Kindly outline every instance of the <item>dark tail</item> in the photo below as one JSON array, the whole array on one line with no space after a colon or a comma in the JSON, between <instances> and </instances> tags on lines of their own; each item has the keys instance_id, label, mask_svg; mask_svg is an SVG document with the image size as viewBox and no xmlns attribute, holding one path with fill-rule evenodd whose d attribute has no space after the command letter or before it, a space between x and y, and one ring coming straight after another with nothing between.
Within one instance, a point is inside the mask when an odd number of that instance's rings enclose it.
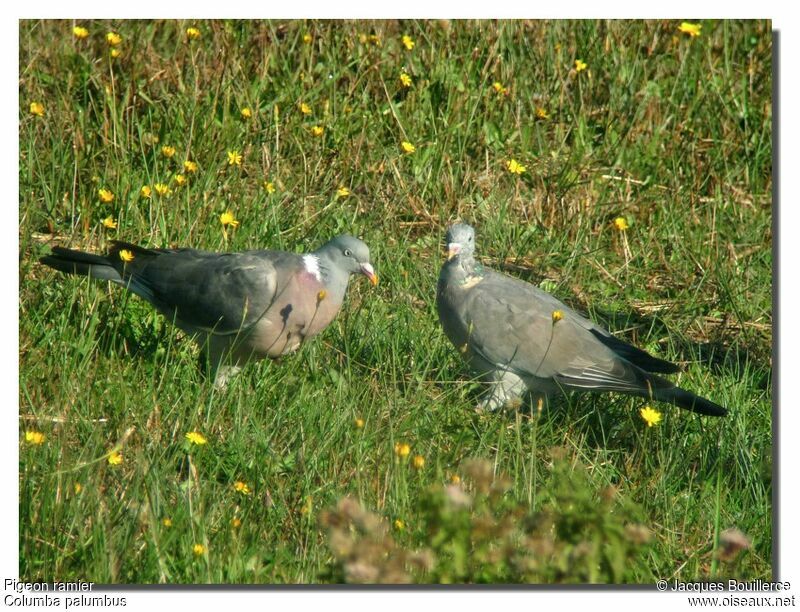
<instances>
[{"instance_id":1,"label":"dark tail","mask_svg":"<svg viewBox=\"0 0 800 612\"><path fill-rule=\"evenodd\" d=\"M64 273L88 276L97 279L121 282L122 278L119 273L112 265L108 258L80 251L68 249L61 247L53 247L51 254L40 258L39 262Z\"/></svg>"},{"instance_id":2,"label":"dark tail","mask_svg":"<svg viewBox=\"0 0 800 612\"><path fill-rule=\"evenodd\" d=\"M721 417L726 415L729 410L719 405L693 393L675 386L670 387L658 387L652 388L652 398L656 400L671 403L685 409L704 415Z\"/></svg>"},{"instance_id":3,"label":"dark tail","mask_svg":"<svg viewBox=\"0 0 800 612\"><path fill-rule=\"evenodd\" d=\"M601 342L616 353L618 355L642 369L648 372L668 374L679 372L682 369L677 365L670 362L653 356L646 352L611 335L606 335L595 329L590 329L593 335Z\"/></svg>"}]
</instances>

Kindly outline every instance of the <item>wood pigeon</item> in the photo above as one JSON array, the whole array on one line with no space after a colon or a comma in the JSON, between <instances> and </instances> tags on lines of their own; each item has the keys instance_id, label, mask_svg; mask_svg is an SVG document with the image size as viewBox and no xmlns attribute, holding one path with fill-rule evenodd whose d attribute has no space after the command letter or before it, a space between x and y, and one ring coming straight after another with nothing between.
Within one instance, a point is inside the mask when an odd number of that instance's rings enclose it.
<instances>
[{"instance_id":1,"label":"wood pigeon","mask_svg":"<svg viewBox=\"0 0 800 612\"><path fill-rule=\"evenodd\" d=\"M530 284L488 269L475 260L475 231L469 224L455 224L447 230L448 257L440 273L437 290L437 307L441 324L448 338L463 355L470 367L493 387L480 407L495 410L527 393L542 400L560 391L613 391L665 402L705 415L724 416L726 409L689 391L677 387L670 381L654 374L670 374L680 371L679 366L655 357L615 337L544 291Z\"/></svg>"},{"instance_id":2,"label":"wood pigeon","mask_svg":"<svg viewBox=\"0 0 800 612\"><path fill-rule=\"evenodd\" d=\"M145 300L197 342L210 360L215 386L222 387L251 359L274 358L295 351L303 342L319 333L331 323L341 307L351 273L362 273L376 286L378 278L370 262L369 250L365 242L348 235L339 235L315 251L304 255L270 250L255 250L236 253L214 253L187 248L173 249L150 249L115 240L106 256L58 247L39 261L63 273L83 275L121 285Z\"/></svg>"}]
</instances>

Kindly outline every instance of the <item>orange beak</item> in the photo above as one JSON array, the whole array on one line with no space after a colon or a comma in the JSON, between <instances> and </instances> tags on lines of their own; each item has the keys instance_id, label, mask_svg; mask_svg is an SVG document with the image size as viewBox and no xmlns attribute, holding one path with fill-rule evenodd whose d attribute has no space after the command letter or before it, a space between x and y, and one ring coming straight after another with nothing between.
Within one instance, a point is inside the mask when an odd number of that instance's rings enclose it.
<instances>
[{"instance_id":1,"label":"orange beak","mask_svg":"<svg viewBox=\"0 0 800 612\"><path fill-rule=\"evenodd\" d=\"M449 261L459 254L461 249L461 245L457 243L449 243L447 247L448 251L447 252L447 260Z\"/></svg>"},{"instance_id":2,"label":"orange beak","mask_svg":"<svg viewBox=\"0 0 800 612\"><path fill-rule=\"evenodd\" d=\"M364 275L368 277L370 281L373 286L378 286L379 279L372 266L368 263L362 263L361 266L361 271Z\"/></svg>"}]
</instances>

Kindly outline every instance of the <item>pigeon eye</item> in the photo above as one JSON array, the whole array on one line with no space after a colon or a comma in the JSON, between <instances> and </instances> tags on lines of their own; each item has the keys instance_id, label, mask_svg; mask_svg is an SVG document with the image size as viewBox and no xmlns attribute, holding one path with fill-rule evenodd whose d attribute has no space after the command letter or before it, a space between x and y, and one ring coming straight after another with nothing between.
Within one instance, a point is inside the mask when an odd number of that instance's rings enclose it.
<instances>
[{"instance_id":1,"label":"pigeon eye","mask_svg":"<svg viewBox=\"0 0 800 612\"><path fill-rule=\"evenodd\" d=\"M350 249L345 249L343 253L344 255L344 256L348 257L352 256L352 253Z\"/></svg>"}]
</instances>

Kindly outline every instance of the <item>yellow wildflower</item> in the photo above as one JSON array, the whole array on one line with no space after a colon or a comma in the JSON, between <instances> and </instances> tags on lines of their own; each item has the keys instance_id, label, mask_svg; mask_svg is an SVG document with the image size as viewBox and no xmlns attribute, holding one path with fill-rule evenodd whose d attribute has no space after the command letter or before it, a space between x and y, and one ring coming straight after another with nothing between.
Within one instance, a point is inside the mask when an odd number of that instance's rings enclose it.
<instances>
[{"instance_id":1,"label":"yellow wildflower","mask_svg":"<svg viewBox=\"0 0 800 612\"><path fill-rule=\"evenodd\" d=\"M563 312L560 310L554 310L551 315L553 324L554 324L563 319Z\"/></svg>"},{"instance_id":2,"label":"yellow wildflower","mask_svg":"<svg viewBox=\"0 0 800 612\"><path fill-rule=\"evenodd\" d=\"M508 95L508 89L505 87L499 82L494 82L492 86L495 92L499 95Z\"/></svg>"},{"instance_id":3,"label":"yellow wildflower","mask_svg":"<svg viewBox=\"0 0 800 612\"><path fill-rule=\"evenodd\" d=\"M168 517L166 517L162 519L162 524L163 526L168 528L172 526L173 524L172 520Z\"/></svg>"},{"instance_id":4,"label":"yellow wildflower","mask_svg":"<svg viewBox=\"0 0 800 612\"><path fill-rule=\"evenodd\" d=\"M171 190L168 185L162 183L158 183L154 185L155 192L160 196L167 196L171 194Z\"/></svg>"},{"instance_id":5,"label":"yellow wildflower","mask_svg":"<svg viewBox=\"0 0 800 612\"><path fill-rule=\"evenodd\" d=\"M629 225L626 218L620 216L614 219L614 226L620 231L624 231L628 229Z\"/></svg>"},{"instance_id":6,"label":"yellow wildflower","mask_svg":"<svg viewBox=\"0 0 800 612\"><path fill-rule=\"evenodd\" d=\"M575 72L578 73L586 69L587 68L587 64L581 60L576 58L575 63Z\"/></svg>"},{"instance_id":7,"label":"yellow wildflower","mask_svg":"<svg viewBox=\"0 0 800 612\"><path fill-rule=\"evenodd\" d=\"M228 164L231 165L241 165L242 159L242 155L236 150L231 150L227 152Z\"/></svg>"},{"instance_id":8,"label":"yellow wildflower","mask_svg":"<svg viewBox=\"0 0 800 612\"><path fill-rule=\"evenodd\" d=\"M693 38L701 35L702 24L695 24L687 22L682 22L678 28L679 31L688 35Z\"/></svg>"},{"instance_id":9,"label":"yellow wildflower","mask_svg":"<svg viewBox=\"0 0 800 612\"><path fill-rule=\"evenodd\" d=\"M310 115L312 111L310 107L307 103L303 102L302 101L299 105L300 110L302 114L306 115Z\"/></svg>"},{"instance_id":10,"label":"yellow wildflower","mask_svg":"<svg viewBox=\"0 0 800 612\"><path fill-rule=\"evenodd\" d=\"M173 179L178 186L183 186L186 182L186 177L182 174L178 174L174 175Z\"/></svg>"},{"instance_id":11,"label":"yellow wildflower","mask_svg":"<svg viewBox=\"0 0 800 612\"><path fill-rule=\"evenodd\" d=\"M82 487L81 483L76 482L75 484L74 482L74 492L76 495L80 493L81 492L83 487Z\"/></svg>"},{"instance_id":12,"label":"yellow wildflower","mask_svg":"<svg viewBox=\"0 0 800 612\"><path fill-rule=\"evenodd\" d=\"M302 39L305 44L309 44L312 42L313 38L311 34L309 33L304 33Z\"/></svg>"},{"instance_id":13,"label":"yellow wildflower","mask_svg":"<svg viewBox=\"0 0 800 612\"><path fill-rule=\"evenodd\" d=\"M110 51L110 57L115 59L121 56L121 50L117 48L112 48Z\"/></svg>"},{"instance_id":14,"label":"yellow wildflower","mask_svg":"<svg viewBox=\"0 0 800 612\"><path fill-rule=\"evenodd\" d=\"M166 157L168 158L172 158L175 154L176 153L176 149L172 146L168 145L163 145L161 149L161 153Z\"/></svg>"},{"instance_id":15,"label":"yellow wildflower","mask_svg":"<svg viewBox=\"0 0 800 612\"><path fill-rule=\"evenodd\" d=\"M206 553L206 548L203 544L197 543L195 544L194 544L192 549L193 553L197 556L200 556Z\"/></svg>"},{"instance_id":16,"label":"yellow wildflower","mask_svg":"<svg viewBox=\"0 0 800 612\"><path fill-rule=\"evenodd\" d=\"M507 162L507 168L510 173L520 175L526 171L526 166L521 164L516 160L512 158L512 159Z\"/></svg>"},{"instance_id":17,"label":"yellow wildflower","mask_svg":"<svg viewBox=\"0 0 800 612\"><path fill-rule=\"evenodd\" d=\"M640 410L640 415L645 421L649 428L659 423L662 419L662 414L649 406L646 406Z\"/></svg>"},{"instance_id":18,"label":"yellow wildflower","mask_svg":"<svg viewBox=\"0 0 800 612\"><path fill-rule=\"evenodd\" d=\"M402 141L401 143L401 147L405 154L412 154L416 151L416 147L411 143L407 141Z\"/></svg>"},{"instance_id":19,"label":"yellow wildflower","mask_svg":"<svg viewBox=\"0 0 800 612\"><path fill-rule=\"evenodd\" d=\"M270 181L264 181L263 186L265 190L268 194L271 194L275 192L275 185Z\"/></svg>"},{"instance_id":20,"label":"yellow wildflower","mask_svg":"<svg viewBox=\"0 0 800 612\"><path fill-rule=\"evenodd\" d=\"M230 210L227 210L220 215L220 221L223 227L230 226L235 228L239 226L240 222L236 219L234 215Z\"/></svg>"},{"instance_id":21,"label":"yellow wildflower","mask_svg":"<svg viewBox=\"0 0 800 612\"><path fill-rule=\"evenodd\" d=\"M188 39L193 40L199 39L201 37L201 33L199 29L195 27L190 27L186 29L186 35Z\"/></svg>"},{"instance_id":22,"label":"yellow wildflower","mask_svg":"<svg viewBox=\"0 0 800 612\"><path fill-rule=\"evenodd\" d=\"M198 167L197 163L193 161L189 160L185 160L183 164L184 170L188 173L194 173L197 171Z\"/></svg>"},{"instance_id":23,"label":"yellow wildflower","mask_svg":"<svg viewBox=\"0 0 800 612\"><path fill-rule=\"evenodd\" d=\"M120 451L114 450L108 455L107 460L109 465L115 466L120 465L123 461L123 457Z\"/></svg>"},{"instance_id":24,"label":"yellow wildflower","mask_svg":"<svg viewBox=\"0 0 800 612\"><path fill-rule=\"evenodd\" d=\"M380 46L381 45L381 41L379 36L374 34L372 34L367 37L367 41L372 44L376 46Z\"/></svg>"},{"instance_id":25,"label":"yellow wildflower","mask_svg":"<svg viewBox=\"0 0 800 612\"><path fill-rule=\"evenodd\" d=\"M108 216L102 220L102 225L107 229L117 229L117 222L114 218L113 216Z\"/></svg>"},{"instance_id":26,"label":"yellow wildflower","mask_svg":"<svg viewBox=\"0 0 800 612\"><path fill-rule=\"evenodd\" d=\"M404 458L408 456L410 452L410 444L402 442L397 442L394 447L394 451L397 456L401 458Z\"/></svg>"},{"instance_id":27,"label":"yellow wildflower","mask_svg":"<svg viewBox=\"0 0 800 612\"><path fill-rule=\"evenodd\" d=\"M312 135L318 137L322 136L324 132L324 128L322 126L316 125L311 127L310 131L311 131Z\"/></svg>"},{"instance_id":28,"label":"yellow wildflower","mask_svg":"<svg viewBox=\"0 0 800 612\"><path fill-rule=\"evenodd\" d=\"M415 455L412 460L412 467L418 470L420 470L424 467L425 463L425 458L421 455Z\"/></svg>"},{"instance_id":29,"label":"yellow wildflower","mask_svg":"<svg viewBox=\"0 0 800 612\"><path fill-rule=\"evenodd\" d=\"M318 292L317 297L317 301L320 302L327 298L327 291L324 289L322 289Z\"/></svg>"},{"instance_id":30,"label":"yellow wildflower","mask_svg":"<svg viewBox=\"0 0 800 612\"><path fill-rule=\"evenodd\" d=\"M112 31L106 34L106 40L109 46L115 46L119 45L122 41L122 37L117 33Z\"/></svg>"},{"instance_id":31,"label":"yellow wildflower","mask_svg":"<svg viewBox=\"0 0 800 612\"><path fill-rule=\"evenodd\" d=\"M413 82L413 81L410 75L409 75L405 72L401 72L399 78L402 85L402 86L407 88L411 86Z\"/></svg>"},{"instance_id":32,"label":"yellow wildflower","mask_svg":"<svg viewBox=\"0 0 800 612\"><path fill-rule=\"evenodd\" d=\"M197 445L203 445L207 444L207 439L200 433L196 431L192 431L185 434L185 438L191 443Z\"/></svg>"},{"instance_id":33,"label":"yellow wildflower","mask_svg":"<svg viewBox=\"0 0 800 612\"><path fill-rule=\"evenodd\" d=\"M46 439L46 437L44 433L36 431L25 431L25 439L26 443L34 445L40 445L44 443Z\"/></svg>"},{"instance_id":34,"label":"yellow wildflower","mask_svg":"<svg viewBox=\"0 0 800 612\"><path fill-rule=\"evenodd\" d=\"M43 104L39 102L31 102L29 109L31 114L41 117L43 117L45 113L45 109Z\"/></svg>"},{"instance_id":35,"label":"yellow wildflower","mask_svg":"<svg viewBox=\"0 0 800 612\"><path fill-rule=\"evenodd\" d=\"M450 478L450 482L453 484L460 484L461 480L460 476L457 474L453 474Z\"/></svg>"},{"instance_id":36,"label":"yellow wildflower","mask_svg":"<svg viewBox=\"0 0 800 612\"><path fill-rule=\"evenodd\" d=\"M122 261L127 263L133 261L135 257L134 253L127 249L123 249L119 251L119 256Z\"/></svg>"},{"instance_id":37,"label":"yellow wildflower","mask_svg":"<svg viewBox=\"0 0 800 612\"><path fill-rule=\"evenodd\" d=\"M83 27L79 26L74 26L72 31L75 38L80 39L84 39L88 37L89 33L87 29Z\"/></svg>"},{"instance_id":38,"label":"yellow wildflower","mask_svg":"<svg viewBox=\"0 0 800 612\"><path fill-rule=\"evenodd\" d=\"M145 185L141 187L140 193L141 197L149 199L149 197L150 199L152 194L152 190L150 186Z\"/></svg>"},{"instance_id":39,"label":"yellow wildflower","mask_svg":"<svg viewBox=\"0 0 800 612\"><path fill-rule=\"evenodd\" d=\"M399 518L395 520L393 524L394 528L398 531L403 531L405 528L405 524L403 520Z\"/></svg>"},{"instance_id":40,"label":"yellow wildflower","mask_svg":"<svg viewBox=\"0 0 800 612\"><path fill-rule=\"evenodd\" d=\"M252 117L252 112L250 108L249 107L245 107L240 110L240 114L243 119L248 119Z\"/></svg>"},{"instance_id":41,"label":"yellow wildflower","mask_svg":"<svg viewBox=\"0 0 800 612\"><path fill-rule=\"evenodd\" d=\"M234 517L231 521L231 526L236 529L237 529L242 525L242 521L238 517Z\"/></svg>"},{"instance_id":42,"label":"yellow wildflower","mask_svg":"<svg viewBox=\"0 0 800 612\"><path fill-rule=\"evenodd\" d=\"M249 495L251 492L249 485L242 481L236 481L233 486L236 491L245 495Z\"/></svg>"},{"instance_id":43,"label":"yellow wildflower","mask_svg":"<svg viewBox=\"0 0 800 612\"><path fill-rule=\"evenodd\" d=\"M358 429L363 429L365 425L365 423L364 419L360 418L355 418L354 421L354 426Z\"/></svg>"},{"instance_id":44,"label":"yellow wildflower","mask_svg":"<svg viewBox=\"0 0 800 612\"><path fill-rule=\"evenodd\" d=\"M403 35L405 36L402 36L402 42L406 49L410 51L414 49L415 43L411 37L407 35Z\"/></svg>"},{"instance_id":45,"label":"yellow wildflower","mask_svg":"<svg viewBox=\"0 0 800 612\"><path fill-rule=\"evenodd\" d=\"M535 111L535 114L536 118L544 120L549 119L549 115L546 109L545 109L541 107L537 107Z\"/></svg>"},{"instance_id":46,"label":"yellow wildflower","mask_svg":"<svg viewBox=\"0 0 800 612\"><path fill-rule=\"evenodd\" d=\"M115 198L114 194L110 190L103 188L98 189L98 194L101 201L105 203L111 203Z\"/></svg>"},{"instance_id":47,"label":"yellow wildflower","mask_svg":"<svg viewBox=\"0 0 800 612\"><path fill-rule=\"evenodd\" d=\"M349 196L351 192L350 191L347 187L343 186L341 186L336 192L338 197L345 197Z\"/></svg>"}]
</instances>

